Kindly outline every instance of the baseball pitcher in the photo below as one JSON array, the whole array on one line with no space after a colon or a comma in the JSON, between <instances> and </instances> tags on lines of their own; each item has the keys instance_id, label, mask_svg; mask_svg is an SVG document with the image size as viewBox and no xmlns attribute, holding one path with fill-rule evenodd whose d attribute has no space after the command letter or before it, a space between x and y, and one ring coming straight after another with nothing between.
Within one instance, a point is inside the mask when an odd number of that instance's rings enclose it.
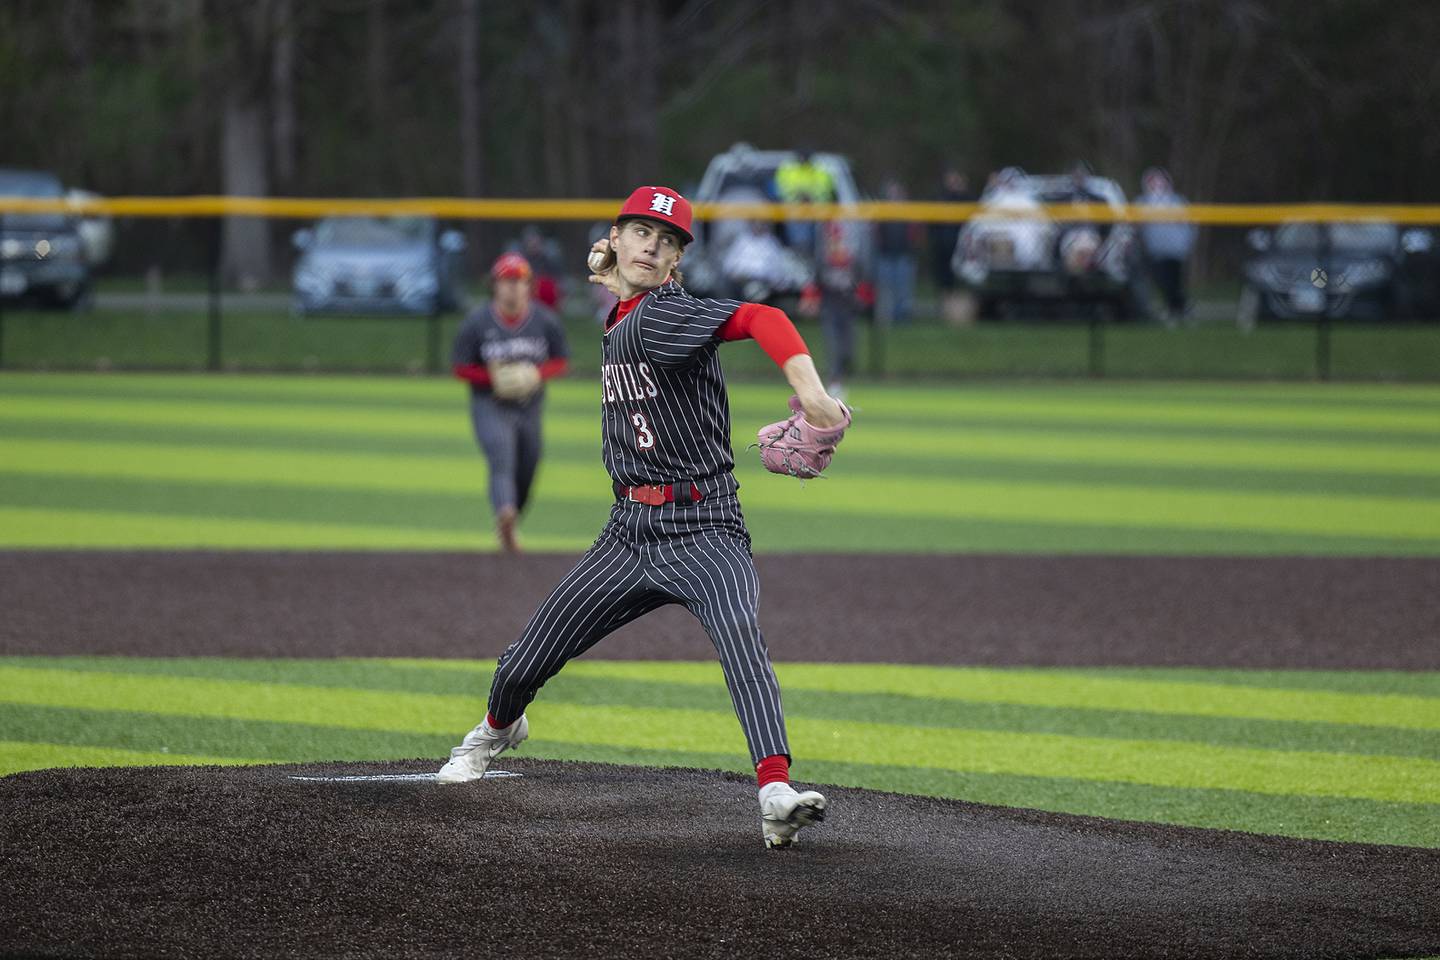
<instances>
[{"instance_id":1,"label":"baseball pitcher","mask_svg":"<svg viewBox=\"0 0 1440 960\"><path fill-rule=\"evenodd\" d=\"M850 411L826 393L802 338L782 311L759 304L694 298L684 290L678 269L691 236L691 204L670 187L644 186L629 195L610 230L590 251L591 281L605 286L620 299L606 321L602 342L601 420L604 462L612 480L615 503L594 545L535 612L522 634L500 657L489 696L487 717L453 751L437 777L446 784L480 779L493 759L529 736L525 710L543 684L568 662L623 625L662 605L680 603L701 621L716 650L757 774L762 837L769 849L792 845L800 829L824 819L827 800L814 790L797 791L789 782L790 753L780 693L758 622L759 584L734 477L728 399L717 348L724 341L753 338L780 367L794 392L786 418L763 428L757 436L762 461L769 471L810 478L824 471L851 420Z\"/></svg>"}]
</instances>

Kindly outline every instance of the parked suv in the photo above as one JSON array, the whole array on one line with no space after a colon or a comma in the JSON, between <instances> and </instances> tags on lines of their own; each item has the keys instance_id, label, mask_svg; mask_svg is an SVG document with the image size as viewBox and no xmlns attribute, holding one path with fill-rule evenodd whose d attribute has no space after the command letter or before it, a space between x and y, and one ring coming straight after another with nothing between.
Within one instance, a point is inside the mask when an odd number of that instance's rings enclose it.
<instances>
[{"instance_id":1,"label":"parked suv","mask_svg":"<svg viewBox=\"0 0 1440 960\"><path fill-rule=\"evenodd\" d=\"M0 216L0 298L13 299L34 297L47 306L70 308L80 303L89 292L90 270L78 218L64 213L28 213L2 212ZM0 196L53 199L64 199L65 192L58 177L48 172L0 168Z\"/></svg>"},{"instance_id":2,"label":"parked suv","mask_svg":"<svg viewBox=\"0 0 1440 960\"><path fill-rule=\"evenodd\" d=\"M739 298L751 301L774 302L798 296L815 278L815 256L823 223L816 221L724 220L696 221L694 242L687 249L681 266L687 288L698 296ZM783 199L776 174L807 161L810 168L827 181L831 202L848 206L862 201L849 161L841 154L819 152L807 154L794 150L760 150L740 142L712 159L690 199L697 203L774 203ZM873 262L873 244L870 225L857 219L841 221L841 237L854 256L860 280L869 279Z\"/></svg>"},{"instance_id":3,"label":"parked suv","mask_svg":"<svg viewBox=\"0 0 1440 960\"><path fill-rule=\"evenodd\" d=\"M1251 253L1243 268L1243 284L1237 308L1237 325L1246 331L1265 319L1313 319L1325 314L1332 318L1378 321L1415 318L1436 319L1437 307L1437 268L1434 238L1429 231L1417 229L1401 231L1394 223L1378 221L1324 223L1286 222L1274 230L1254 229L1246 236Z\"/></svg>"},{"instance_id":4,"label":"parked suv","mask_svg":"<svg viewBox=\"0 0 1440 960\"><path fill-rule=\"evenodd\" d=\"M961 231L950 263L957 278L974 294L981 317L993 317L1036 308L1060 309L1102 307L1121 319L1137 314L1136 233L1130 223L1055 221L1043 209L1047 205L1080 204L1104 205L1119 215L1125 210L1126 196L1115 181L1094 175L1031 175L1014 168L1002 172L980 198L980 209Z\"/></svg>"}]
</instances>

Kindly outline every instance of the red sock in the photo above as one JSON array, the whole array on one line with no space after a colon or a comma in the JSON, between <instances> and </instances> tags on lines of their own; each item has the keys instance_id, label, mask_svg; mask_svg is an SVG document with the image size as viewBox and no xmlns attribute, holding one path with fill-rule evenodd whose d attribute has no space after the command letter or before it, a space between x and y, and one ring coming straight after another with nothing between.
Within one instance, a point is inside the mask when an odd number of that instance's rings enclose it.
<instances>
[{"instance_id":1,"label":"red sock","mask_svg":"<svg viewBox=\"0 0 1440 960\"><path fill-rule=\"evenodd\" d=\"M779 754L763 758L756 767L758 786L763 787L770 783L777 782L788 782L788 775L789 759L787 755Z\"/></svg>"},{"instance_id":2,"label":"red sock","mask_svg":"<svg viewBox=\"0 0 1440 960\"><path fill-rule=\"evenodd\" d=\"M497 722L493 715L487 712L486 721L492 730L499 731L508 728L509 724L502 725Z\"/></svg>"}]
</instances>

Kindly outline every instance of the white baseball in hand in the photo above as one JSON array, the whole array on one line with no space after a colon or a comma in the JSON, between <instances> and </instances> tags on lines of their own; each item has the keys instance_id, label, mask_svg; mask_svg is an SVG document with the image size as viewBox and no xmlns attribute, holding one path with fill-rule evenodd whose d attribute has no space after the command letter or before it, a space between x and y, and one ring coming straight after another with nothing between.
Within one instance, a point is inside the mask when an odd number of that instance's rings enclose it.
<instances>
[{"instance_id":1,"label":"white baseball in hand","mask_svg":"<svg viewBox=\"0 0 1440 960\"><path fill-rule=\"evenodd\" d=\"M608 255L606 251L596 250L590 253L587 259L587 263L592 273L599 273L604 269Z\"/></svg>"}]
</instances>

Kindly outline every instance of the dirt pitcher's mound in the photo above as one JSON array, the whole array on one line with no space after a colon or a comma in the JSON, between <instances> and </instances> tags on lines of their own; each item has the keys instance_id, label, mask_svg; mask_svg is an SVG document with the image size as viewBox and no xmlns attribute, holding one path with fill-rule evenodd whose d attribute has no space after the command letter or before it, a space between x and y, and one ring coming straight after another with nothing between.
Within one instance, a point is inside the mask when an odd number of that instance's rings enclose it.
<instances>
[{"instance_id":1,"label":"dirt pitcher's mound","mask_svg":"<svg viewBox=\"0 0 1440 960\"><path fill-rule=\"evenodd\" d=\"M1065 816L829 787L833 813L794 850L768 853L761 844L752 780L713 771L665 770L505 758L501 765L524 776L453 787L418 780L302 781L293 776L429 773L434 761L235 768L164 768L42 771L0 778L0 955L230 957L482 955L492 957L1217 957L1390 957L1440 952L1440 851L1303 841Z\"/></svg>"}]
</instances>

